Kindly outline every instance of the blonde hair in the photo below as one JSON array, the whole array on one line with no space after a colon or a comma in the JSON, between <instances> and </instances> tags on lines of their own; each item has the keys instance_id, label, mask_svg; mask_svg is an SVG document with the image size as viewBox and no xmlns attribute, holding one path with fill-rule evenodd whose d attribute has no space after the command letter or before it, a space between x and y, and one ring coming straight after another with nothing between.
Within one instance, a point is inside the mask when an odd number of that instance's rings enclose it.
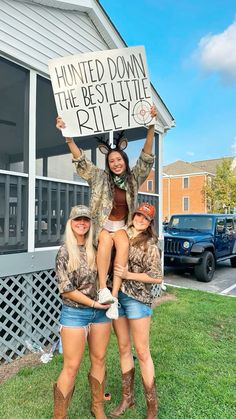
<instances>
[{"instance_id":1,"label":"blonde hair","mask_svg":"<svg viewBox=\"0 0 236 419\"><path fill-rule=\"evenodd\" d=\"M64 240L68 253L69 257L68 262L68 271L71 272L77 270L80 265L80 253L79 248L76 237L72 229L71 224L71 219L68 219L65 231ZM93 244L93 228L91 223L88 231L85 236L85 247L87 258L88 267L92 270L96 270L95 254L95 250Z\"/></svg>"}]
</instances>

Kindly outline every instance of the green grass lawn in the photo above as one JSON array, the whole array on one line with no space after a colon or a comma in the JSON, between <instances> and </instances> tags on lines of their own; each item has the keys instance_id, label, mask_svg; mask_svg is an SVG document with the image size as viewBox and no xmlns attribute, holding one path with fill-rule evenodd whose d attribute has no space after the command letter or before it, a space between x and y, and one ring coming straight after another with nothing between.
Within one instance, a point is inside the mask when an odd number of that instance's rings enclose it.
<instances>
[{"instance_id":1,"label":"green grass lawn","mask_svg":"<svg viewBox=\"0 0 236 419\"><path fill-rule=\"evenodd\" d=\"M151 349L156 370L156 375L159 399L159 412L158 419L196 419L236 419L236 347L235 343L236 329L236 299L198 291L174 289L167 290L177 296L176 300L169 301L155 308L152 320L151 339ZM0 418L7 419L49 419L52 415L52 384L57 378L62 366L62 355L56 355L50 363L37 366L33 368L24 368L17 375L0 386ZM90 395L87 380L87 374L89 366L88 354L86 350L83 362L76 381L76 388L69 412L69 419L85 419L92 418L89 411ZM115 336L112 334L107 355L107 371L108 375L106 390L112 393L112 400L105 402L105 409L107 413L117 404L120 394L120 377L119 358ZM135 385L136 405L135 409L130 410L121 418L140 419L145 419L145 401L143 395L138 365L136 365L136 378Z\"/></svg>"}]
</instances>

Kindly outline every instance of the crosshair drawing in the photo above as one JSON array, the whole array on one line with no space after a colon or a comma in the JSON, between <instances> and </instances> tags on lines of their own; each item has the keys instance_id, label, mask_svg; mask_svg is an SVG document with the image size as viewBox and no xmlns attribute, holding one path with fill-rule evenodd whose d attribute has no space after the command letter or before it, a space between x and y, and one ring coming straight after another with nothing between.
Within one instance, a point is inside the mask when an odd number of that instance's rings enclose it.
<instances>
[{"instance_id":1,"label":"crosshair drawing","mask_svg":"<svg viewBox=\"0 0 236 419\"><path fill-rule=\"evenodd\" d=\"M150 114L150 110L151 104L147 101L143 100L139 100L134 106L132 116L137 124L146 126L147 125L151 122L152 118Z\"/></svg>"}]
</instances>

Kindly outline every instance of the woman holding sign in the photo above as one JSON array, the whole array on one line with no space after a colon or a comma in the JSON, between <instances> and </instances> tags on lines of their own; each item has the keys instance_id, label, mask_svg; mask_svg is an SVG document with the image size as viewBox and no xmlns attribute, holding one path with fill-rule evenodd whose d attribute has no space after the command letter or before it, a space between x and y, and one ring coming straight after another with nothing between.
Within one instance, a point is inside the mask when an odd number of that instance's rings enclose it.
<instances>
[{"instance_id":1,"label":"woman holding sign","mask_svg":"<svg viewBox=\"0 0 236 419\"><path fill-rule=\"evenodd\" d=\"M154 157L152 151L154 132L154 125L150 125L147 129L147 134L145 142L139 158L132 170L130 170L128 157L124 150L127 145L127 139L121 138L114 149L107 144L101 144L99 147L101 152L106 153L106 170L98 169L91 161L86 158L84 151L78 148L72 138L66 138L65 140L72 154L78 175L87 181L91 189L90 206L95 233L95 244L98 245L97 256L97 263L99 283L99 303L106 304L112 303L110 308L106 312L107 317L114 319L118 319L118 300L117 298L122 280L115 272L113 279L112 295L106 286L108 273L111 261L112 248L115 248L115 259L114 263L125 267L128 259L128 252L129 244L125 229L126 224L131 221L131 216L137 204L137 200L138 190L149 174L154 162ZM59 116L56 121L56 127L63 130L66 127L64 122ZM156 106L150 107L150 114L152 118L156 118L157 114Z\"/></svg>"}]
</instances>

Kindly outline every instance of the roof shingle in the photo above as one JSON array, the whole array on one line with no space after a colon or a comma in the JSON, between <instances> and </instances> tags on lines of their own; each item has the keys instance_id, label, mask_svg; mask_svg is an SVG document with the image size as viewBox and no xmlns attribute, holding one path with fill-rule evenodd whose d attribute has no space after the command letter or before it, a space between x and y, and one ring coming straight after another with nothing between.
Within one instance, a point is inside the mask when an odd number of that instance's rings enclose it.
<instances>
[{"instance_id":1,"label":"roof shingle","mask_svg":"<svg viewBox=\"0 0 236 419\"><path fill-rule=\"evenodd\" d=\"M232 157L222 157L222 158L206 160L198 161L191 162L191 163L180 160L178 160L168 165L163 166L163 175L182 175L201 174L199 173L206 174L216 174L216 170L217 166L223 162L224 159L233 163L233 160L236 160L236 158Z\"/></svg>"}]
</instances>

